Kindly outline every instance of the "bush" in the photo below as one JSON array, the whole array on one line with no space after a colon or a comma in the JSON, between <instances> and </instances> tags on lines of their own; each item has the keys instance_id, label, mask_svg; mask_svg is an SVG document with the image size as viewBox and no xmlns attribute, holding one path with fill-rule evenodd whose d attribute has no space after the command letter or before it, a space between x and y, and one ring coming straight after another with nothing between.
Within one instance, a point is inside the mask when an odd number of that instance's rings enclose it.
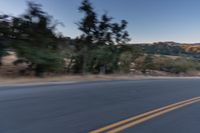
<instances>
[{"instance_id":1,"label":"bush","mask_svg":"<svg viewBox=\"0 0 200 133\"><path fill-rule=\"evenodd\" d=\"M136 58L135 65L136 63L136 69L141 70L142 73L146 73L148 69L149 70L154 70L155 69L155 65L156 65L154 62L154 56L150 55L146 55L141 57L140 56L137 60Z\"/></svg>"},{"instance_id":2,"label":"bush","mask_svg":"<svg viewBox=\"0 0 200 133\"><path fill-rule=\"evenodd\" d=\"M154 62L156 65L156 69L158 70L174 73L178 74L181 73L185 73L192 70L198 70L200 65L200 63L191 59L181 58L174 59L167 57L160 57L162 58L155 59Z\"/></svg>"},{"instance_id":3,"label":"bush","mask_svg":"<svg viewBox=\"0 0 200 133\"><path fill-rule=\"evenodd\" d=\"M119 65L120 71L126 73L130 72L130 68L131 64L134 60L133 55L132 53L127 51L128 52L125 52L121 53L120 57L119 58Z\"/></svg>"}]
</instances>

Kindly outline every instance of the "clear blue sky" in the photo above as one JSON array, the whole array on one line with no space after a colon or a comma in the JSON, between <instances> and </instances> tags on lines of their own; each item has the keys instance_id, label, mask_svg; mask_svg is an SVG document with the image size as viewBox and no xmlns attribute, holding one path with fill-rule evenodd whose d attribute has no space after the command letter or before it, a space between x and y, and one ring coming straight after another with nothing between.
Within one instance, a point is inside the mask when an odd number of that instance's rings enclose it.
<instances>
[{"instance_id":1,"label":"clear blue sky","mask_svg":"<svg viewBox=\"0 0 200 133\"><path fill-rule=\"evenodd\" d=\"M200 0L91 0L98 13L100 14L106 11L115 18L115 21L118 21L122 19L126 19L129 23L128 30L131 36L133 42L145 42L166 41L187 42L193 43L200 42ZM43 5L43 9L46 11L56 19L64 23L66 27L59 27L59 29L63 34L67 36L74 37L80 34L75 24L81 17L77 9L80 4L81 0L33 0ZM0 0L0 12L7 13L14 15L18 15L23 13L26 8L26 0Z\"/></svg>"}]
</instances>

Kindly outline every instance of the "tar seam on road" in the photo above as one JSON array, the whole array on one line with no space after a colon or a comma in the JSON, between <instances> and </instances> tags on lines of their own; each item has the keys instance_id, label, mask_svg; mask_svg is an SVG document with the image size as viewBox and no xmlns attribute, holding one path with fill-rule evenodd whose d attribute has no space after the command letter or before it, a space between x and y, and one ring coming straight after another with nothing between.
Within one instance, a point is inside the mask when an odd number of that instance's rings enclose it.
<instances>
[{"instance_id":1,"label":"tar seam on road","mask_svg":"<svg viewBox=\"0 0 200 133\"><path fill-rule=\"evenodd\" d=\"M120 121L104 127L90 132L88 133L100 133L104 132L111 133L117 133L126 129L134 126L138 124L142 123L146 121L154 118L167 113L183 107L199 102L200 102L200 97L196 97L191 99L190 99L175 103L167 106L150 111L133 117Z\"/></svg>"}]
</instances>

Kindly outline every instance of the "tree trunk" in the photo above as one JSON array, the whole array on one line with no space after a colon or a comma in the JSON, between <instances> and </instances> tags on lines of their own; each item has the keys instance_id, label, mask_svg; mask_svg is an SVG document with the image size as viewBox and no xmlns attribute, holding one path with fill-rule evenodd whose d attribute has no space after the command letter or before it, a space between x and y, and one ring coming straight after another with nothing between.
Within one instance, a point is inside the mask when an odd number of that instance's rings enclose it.
<instances>
[{"instance_id":1,"label":"tree trunk","mask_svg":"<svg viewBox=\"0 0 200 133\"><path fill-rule=\"evenodd\" d=\"M106 72L106 65L104 65L100 67L100 74L105 74Z\"/></svg>"},{"instance_id":2,"label":"tree trunk","mask_svg":"<svg viewBox=\"0 0 200 133\"><path fill-rule=\"evenodd\" d=\"M69 73L72 65L73 59L70 59L70 61L67 67L67 73Z\"/></svg>"},{"instance_id":3,"label":"tree trunk","mask_svg":"<svg viewBox=\"0 0 200 133\"><path fill-rule=\"evenodd\" d=\"M44 77L44 72L45 72L44 68L40 65L36 65L35 72L35 76L43 78L41 77Z\"/></svg>"},{"instance_id":4,"label":"tree trunk","mask_svg":"<svg viewBox=\"0 0 200 133\"><path fill-rule=\"evenodd\" d=\"M83 58L82 71L83 75L84 75L88 72L87 69L87 50L88 52L87 47L84 47L83 54Z\"/></svg>"}]
</instances>

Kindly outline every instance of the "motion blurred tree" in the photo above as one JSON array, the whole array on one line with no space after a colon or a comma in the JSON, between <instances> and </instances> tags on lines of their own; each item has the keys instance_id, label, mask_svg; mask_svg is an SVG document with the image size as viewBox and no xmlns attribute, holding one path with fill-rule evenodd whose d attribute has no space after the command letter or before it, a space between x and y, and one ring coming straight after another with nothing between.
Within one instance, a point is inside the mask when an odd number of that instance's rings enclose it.
<instances>
[{"instance_id":1,"label":"motion blurred tree","mask_svg":"<svg viewBox=\"0 0 200 133\"><path fill-rule=\"evenodd\" d=\"M1 60L3 56L7 54L7 48L9 47L11 34L11 26L10 17L7 15L2 14L1 16L0 14L0 65L2 64Z\"/></svg>"},{"instance_id":2,"label":"motion blurred tree","mask_svg":"<svg viewBox=\"0 0 200 133\"><path fill-rule=\"evenodd\" d=\"M99 17L98 16L89 0L84 0L78 10L85 15L78 24L78 28L83 34L73 41L73 46L60 46L67 43L66 38L56 32L56 28L57 24L52 17L42 10L42 6L38 4L32 2L28 2L28 10L22 15L18 17L11 17L4 15L0 15L0 58L5 55L9 45L10 49L15 51L19 59L16 63L26 62L28 65L30 70L34 70L37 76L41 75L45 72L56 72L61 70L65 67L64 62L64 56L70 62L66 70L72 72L71 68L73 68L73 72L82 73L90 72L95 73L106 73L113 72L118 69L118 64L121 52L119 47L116 45L121 44L119 45L125 44L130 41L128 32L126 30L128 24L124 19L119 23L113 23L113 18L109 16L105 13Z\"/></svg>"},{"instance_id":3,"label":"motion blurred tree","mask_svg":"<svg viewBox=\"0 0 200 133\"><path fill-rule=\"evenodd\" d=\"M79 29L83 34L81 35L81 39L88 47L94 43L95 37L95 36L97 33L97 26L96 26L98 22L97 18L97 14L95 13L94 9L91 4L88 0L83 0L83 1L80 7L79 6L79 11L82 13L84 13L84 18L78 23Z\"/></svg>"},{"instance_id":4,"label":"motion blurred tree","mask_svg":"<svg viewBox=\"0 0 200 133\"><path fill-rule=\"evenodd\" d=\"M108 16L107 13L103 14L98 20L98 16L94 9L89 1L90 0L83 0L83 1L80 7L79 6L79 11L82 13L84 13L84 17L83 18L78 24L79 30L83 33L80 38L81 39L90 45L95 47L96 46L95 44L107 45L110 44L124 44L130 41L129 35L127 31L126 30L128 22L126 20L122 20L121 23L114 23L112 22L113 18Z\"/></svg>"},{"instance_id":5,"label":"motion blurred tree","mask_svg":"<svg viewBox=\"0 0 200 133\"><path fill-rule=\"evenodd\" d=\"M53 21L51 17L41 9L41 5L30 2L28 4L28 8L27 12L20 17L17 17L13 18L13 29L15 37L15 41L13 42L13 46L21 60L23 60L29 63L29 67L34 70L35 70L37 76L41 76L42 73L50 71L57 71L61 70L64 66L64 62L62 57L60 55L58 49L58 45L59 39L55 33L56 23L53 23Z\"/></svg>"},{"instance_id":6,"label":"motion blurred tree","mask_svg":"<svg viewBox=\"0 0 200 133\"><path fill-rule=\"evenodd\" d=\"M127 21L123 20L122 20L120 24L111 22L113 19L107 15L107 13L103 14L98 20L97 14L94 10L93 6L92 5L89 1L90 0L83 0L83 1L80 7L79 8L80 13L84 13L84 17L83 18L78 24L79 29L82 33L82 34L79 39L80 40L79 47L81 43L82 44L80 51L82 53L78 54L80 55L76 62L82 62L82 72L84 73L88 71L90 72L93 71L92 69L95 64L91 64L91 62L93 63L97 61L97 62L101 62L102 59L97 55L93 54L94 58L88 58L91 50L97 50L95 49L101 50L105 50L106 47L108 52L109 49L111 53L114 53L108 56L113 56L113 58L105 57L107 58L112 59L108 62L113 62L112 58L113 59L117 59L115 58L114 58L118 52L117 46L111 47L108 45L114 45L128 43L126 42L130 41L128 32L126 30L127 25ZM99 68L96 69L103 70L104 70L109 67L107 67L108 63L104 63L103 65L98 65ZM106 55L106 53L102 51L97 53L105 54ZM118 64L116 62L112 64L114 65ZM103 67L105 68L100 68Z\"/></svg>"},{"instance_id":7,"label":"motion blurred tree","mask_svg":"<svg viewBox=\"0 0 200 133\"><path fill-rule=\"evenodd\" d=\"M113 45L114 43L112 37L113 34L111 30L112 27L110 26L112 26L111 21L112 21L112 17L110 17L106 14L104 14L101 16L101 20L99 20L99 23L97 27L98 31L95 33L97 33L96 36L96 43L99 45Z\"/></svg>"},{"instance_id":8,"label":"motion blurred tree","mask_svg":"<svg viewBox=\"0 0 200 133\"><path fill-rule=\"evenodd\" d=\"M88 69L87 71L87 55L88 50L92 49L93 45L94 47L93 43L95 36L96 32L97 16L91 4L88 0L84 0L79 8L79 11L82 13L84 13L84 16L82 20L78 23L78 27L81 32L82 30L82 34L83 33L80 38L82 46L82 47L79 54L76 55L79 55L75 58L79 61L75 61L78 63L79 62L81 62L82 66L82 73L87 73ZM76 64L74 65L77 66ZM79 67L75 67L77 68ZM79 64L80 66L80 63Z\"/></svg>"}]
</instances>

